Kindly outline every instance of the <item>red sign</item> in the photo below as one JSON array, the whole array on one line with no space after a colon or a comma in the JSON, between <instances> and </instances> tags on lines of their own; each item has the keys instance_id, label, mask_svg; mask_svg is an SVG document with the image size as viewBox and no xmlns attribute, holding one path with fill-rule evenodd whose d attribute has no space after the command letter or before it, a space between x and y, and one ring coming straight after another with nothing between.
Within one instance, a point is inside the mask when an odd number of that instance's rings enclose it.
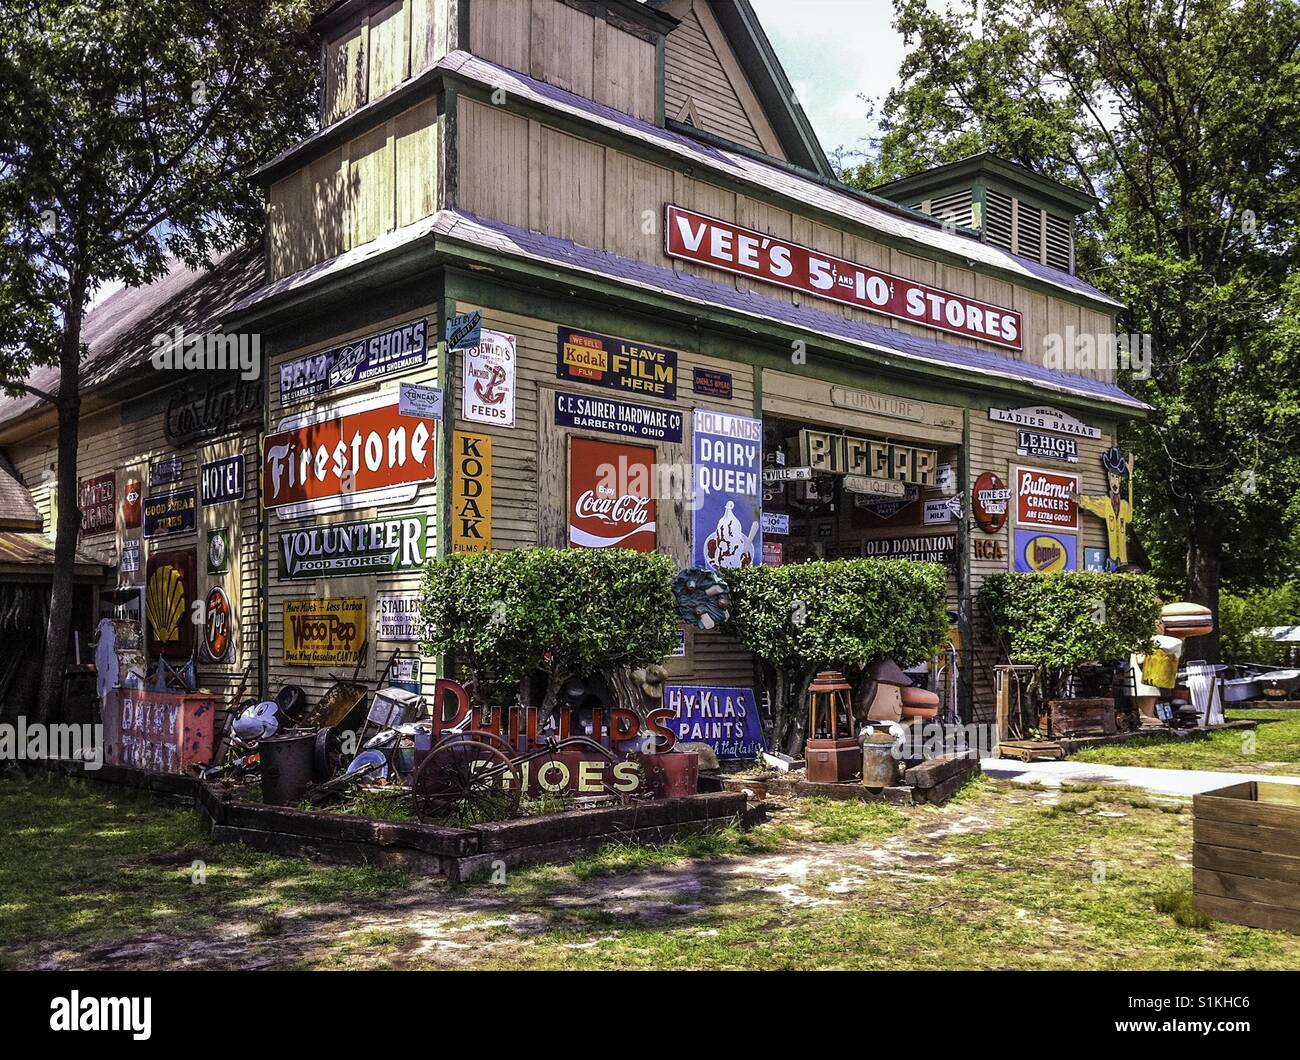
<instances>
[{"instance_id":1,"label":"red sign","mask_svg":"<svg viewBox=\"0 0 1300 1060\"><path fill-rule=\"evenodd\" d=\"M1021 467L1015 469L1016 479L1017 523L1022 526L1072 530L1078 529L1078 512L1076 499L1079 489L1079 476Z\"/></svg>"},{"instance_id":2,"label":"red sign","mask_svg":"<svg viewBox=\"0 0 1300 1060\"><path fill-rule=\"evenodd\" d=\"M196 594L196 569L195 548L161 552L150 552L146 567L145 612L148 649L150 657L161 655L171 659L189 659L193 654L195 639L195 622L191 610Z\"/></svg>"},{"instance_id":3,"label":"red sign","mask_svg":"<svg viewBox=\"0 0 1300 1060\"><path fill-rule=\"evenodd\" d=\"M140 481L135 478L129 478L126 483L122 507L124 526L128 529L137 529L141 527L142 515L142 487Z\"/></svg>"},{"instance_id":4,"label":"red sign","mask_svg":"<svg viewBox=\"0 0 1300 1060\"><path fill-rule=\"evenodd\" d=\"M169 773L185 773L191 763L207 764L212 760L215 714L222 701L215 695L171 693L129 688L112 688L105 693L103 707L105 760L108 764Z\"/></svg>"},{"instance_id":5,"label":"red sign","mask_svg":"<svg viewBox=\"0 0 1300 1060\"><path fill-rule=\"evenodd\" d=\"M213 586L206 599L204 622L204 644L208 658L215 662L225 661L231 649L233 637L233 610L225 590L219 586Z\"/></svg>"},{"instance_id":6,"label":"red sign","mask_svg":"<svg viewBox=\"0 0 1300 1060\"><path fill-rule=\"evenodd\" d=\"M114 531L115 527L115 512L116 502L115 473L111 472L100 476L80 480L78 486L78 507L82 515L81 534L85 536Z\"/></svg>"},{"instance_id":7,"label":"red sign","mask_svg":"<svg viewBox=\"0 0 1300 1060\"><path fill-rule=\"evenodd\" d=\"M302 515L315 510L337 510L341 505L327 503L346 496L382 503L410 501L421 483L435 478L435 420L401 415L396 400L389 404L359 409L271 434L264 442L262 477L264 502L268 510L303 504Z\"/></svg>"},{"instance_id":8,"label":"red sign","mask_svg":"<svg viewBox=\"0 0 1300 1060\"><path fill-rule=\"evenodd\" d=\"M984 472L976 480L972 491L973 501L972 507L974 519L979 528L986 533L996 533L1006 524L1009 499L1009 490L1001 478L992 472Z\"/></svg>"},{"instance_id":9,"label":"red sign","mask_svg":"<svg viewBox=\"0 0 1300 1060\"><path fill-rule=\"evenodd\" d=\"M656 547L656 505L652 494L655 448L571 437L569 475L569 544L576 547L618 547L651 553Z\"/></svg>"},{"instance_id":10,"label":"red sign","mask_svg":"<svg viewBox=\"0 0 1300 1060\"><path fill-rule=\"evenodd\" d=\"M667 204L665 222L665 251L668 256L688 260L902 320L1016 350L1023 349L1021 313L922 284L763 233Z\"/></svg>"}]
</instances>

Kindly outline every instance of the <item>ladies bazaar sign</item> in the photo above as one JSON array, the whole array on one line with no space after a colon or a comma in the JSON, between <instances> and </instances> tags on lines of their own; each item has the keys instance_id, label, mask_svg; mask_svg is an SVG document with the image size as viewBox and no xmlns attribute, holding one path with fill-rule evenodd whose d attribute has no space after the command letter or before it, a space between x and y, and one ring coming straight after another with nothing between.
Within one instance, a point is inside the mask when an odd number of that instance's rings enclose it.
<instances>
[{"instance_id":1,"label":"ladies bazaar sign","mask_svg":"<svg viewBox=\"0 0 1300 1060\"><path fill-rule=\"evenodd\" d=\"M265 507L286 520L320 513L409 502L415 498L421 483L433 481L435 474L435 420L401 415L392 393L343 403L335 407L284 419L280 430L264 439L262 481Z\"/></svg>"},{"instance_id":2,"label":"ladies bazaar sign","mask_svg":"<svg viewBox=\"0 0 1300 1060\"><path fill-rule=\"evenodd\" d=\"M290 580L380 573L414 569L423 565L427 557L427 514L409 513L390 517L282 531L279 536L279 578Z\"/></svg>"},{"instance_id":3,"label":"ladies bazaar sign","mask_svg":"<svg viewBox=\"0 0 1300 1060\"><path fill-rule=\"evenodd\" d=\"M665 251L668 256L688 260L894 318L1016 350L1023 349L1021 313L896 276L873 267L842 259L771 235L667 204L665 222Z\"/></svg>"}]
</instances>

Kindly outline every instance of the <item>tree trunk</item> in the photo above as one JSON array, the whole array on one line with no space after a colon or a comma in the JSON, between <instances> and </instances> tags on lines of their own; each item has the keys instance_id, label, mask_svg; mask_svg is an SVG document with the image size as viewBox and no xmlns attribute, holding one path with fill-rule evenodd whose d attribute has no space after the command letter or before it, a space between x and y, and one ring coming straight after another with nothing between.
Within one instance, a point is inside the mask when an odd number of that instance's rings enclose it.
<instances>
[{"instance_id":1,"label":"tree trunk","mask_svg":"<svg viewBox=\"0 0 1300 1060\"><path fill-rule=\"evenodd\" d=\"M1189 639L1183 658L1202 658L1207 662L1218 663L1220 654L1219 597L1222 560L1222 543L1201 523L1194 528L1189 541L1186 560L1186 573L1189 601L1209 607L1214 617L1214 630L1207 635Z\"/></svg>"},{"instance_id":2,"label":"tree trunk","mask_svg":"<svg viewBox=\"0 0 1300 1060\"><path fill-rule=\"evenodd\" d=\"M79 394L80 336L84 306L84 283L75 279L71 283L60 358L60 375L56 406L58 414L57 471L57 513L54 557L43 669L35 720L42 723L54 721L61 706L62 687L71 630L74 589L73 578L76 551L81 521L77 495L78 450L80 402Z\"/></svg>"}]
</instances>

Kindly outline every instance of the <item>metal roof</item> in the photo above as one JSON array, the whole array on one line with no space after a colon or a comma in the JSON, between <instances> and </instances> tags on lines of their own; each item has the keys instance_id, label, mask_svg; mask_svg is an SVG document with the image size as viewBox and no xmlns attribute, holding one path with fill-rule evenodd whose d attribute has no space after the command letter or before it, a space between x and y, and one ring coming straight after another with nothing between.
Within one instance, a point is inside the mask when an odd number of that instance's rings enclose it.
<instances>
[{"instance_id":1,"label":"metal roof","mask_svg":"<svg viewBox=\"0 0 1300 1060\"><path fill-rule=\"evenodd\" d=\"M0 531L0 572L39 573L34 568L53 568L55 541L43 533ZM111 569L112 565L103 563L93 555L79 548L75 552L74 568L76 573L87 575L100 575Z\"/></svg>"}]
</instances>

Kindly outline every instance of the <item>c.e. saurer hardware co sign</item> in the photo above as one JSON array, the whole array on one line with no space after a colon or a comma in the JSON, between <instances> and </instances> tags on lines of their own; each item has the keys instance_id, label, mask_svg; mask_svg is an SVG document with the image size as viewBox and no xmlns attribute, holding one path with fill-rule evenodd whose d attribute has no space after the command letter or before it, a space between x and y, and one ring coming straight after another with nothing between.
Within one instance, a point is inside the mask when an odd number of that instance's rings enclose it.
<instances>
[{"instance_id":1,"label":"c.e. saurer hardware co sign","mask_svg":"<svg viewBox=\"0 0 1300 1060\"><path fill-rule=\"evenodd\" d=\"M266 437L263 449L262 485L265 506L282 518L295 518L327 512L411 501L421 484L435 478L435 420L401 415L395 394L390 394L341 403L333 409L301 414L282 421L281 430Z\"/></svg>"},{"instance_id":2,"label":"c.e. saurer hardware co sign","mask_svg":"<svg viewBox=\"0 0 1300 1060\"><path fill-rule=\"evenodd\" d=\"M1023 349L1021 313L899 277L875 268L832 256L790 241L681 208L673 204L665 204L665 253L671 257L688 260L909 322L1016 350Z\"/></svg>"}]
</instances>

